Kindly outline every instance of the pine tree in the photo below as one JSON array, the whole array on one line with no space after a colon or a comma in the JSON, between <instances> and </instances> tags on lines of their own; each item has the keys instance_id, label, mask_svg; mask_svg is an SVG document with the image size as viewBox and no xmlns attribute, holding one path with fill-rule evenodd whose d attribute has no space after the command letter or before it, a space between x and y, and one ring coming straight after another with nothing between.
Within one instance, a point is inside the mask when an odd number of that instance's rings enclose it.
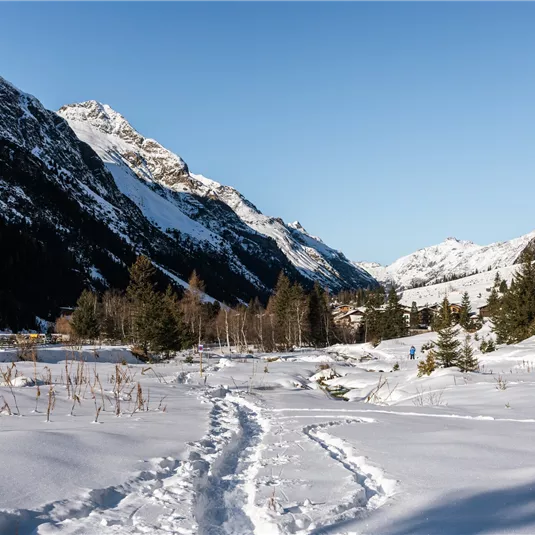
<instances>
[{"instance_id":1,"label":"pine tree","mask_svg":"<svg viewBox=\"0 0 535 535\"><path fill-rule=\"evenodd\" d=\"M380 288L369 291L366 301L366 310L363 316L363 323L365 331L364 340L366 342L371 342L375 345L381 341L383 333L383 315L380 309L384 303L384 288L380 287Z\"/></svg>"},{"instance_id":2,"label":"pine tree","mask_svg":"<svg viewBox=\"0 0 535 535\"><path fill-rule=\"evenodd\" d=\"M400 304L398 295L394 288L391 288L389 292L385 310L383 314L382 328L382 339L400 338L407 334L407 325L403 309Z\"/></svg>"},{"instance_id":3,"label":"pine tree","mask_svg":"<svg viewBox=\"0 0 535 535\"><path fill-rule=\"evenodd\" d=\"M413 301L411 306L410 319L410 328L412 329L416 329L419 327L420 323L420 316L416 302Z\"/></svg>"},{"instance_id":4,"label":"pine tree","mask_svg":"<svg viewBox=\"0 0 535 535\"><path fill-rule=\"evenodd\" d=\"M326 344L326 339L324 326L325 302L322 289L319 284L316 281L309 297L308 322L310 329L310 339L314 347L324 347Z\"/></svg>"},{"instance_id":5,"label":"pine tree","mask_svg":"<svg viewBox=\"0 0 535 535\"><path fill-rule=\"evenodd\" d=\"M494 281L493 287L497 289L498 289L502 281L501 277L499 272L497 272L495 276Z\"/></svg>"},{"instance_id":6,"label":"pine tree","mask_svg":"<svg viewBox=\"0 0 535 535\"><path fill-rule=\"evenodd\" d=\"M154 335L155 325L157 321L157 312L159 301L153 280L155 269L150 260L146 256L140 255L130 269L130 281L127 291L127 296L131 304L132 316L132 332L134 341L139 345L145 356L148 354L149 346Z\"/></svg>"},{"instance_id":7,"label":"pine tree","mask_svg":"<svg viewBox=\"0 0 535 535\"><path fill-rule=\"evenodd\" d=\"M100 333L97 308L98 304L98 299L96 295L88 290L84 290L77 301L77 307L73 314L72 321L72 327L75 334L78 338L89 340L93 340L97 339Z\"/></svg>"},{"instance_id":8,"label":"pine tree","mask_svg":"<svg viewBox=\"0 0 535 535\"><path fill-rule=\"evenodd\" d=\"M453 321L451 314L450 303L446 296L443 300L441 307L437 314L433 317L432 322L432 326L433 330L438 331L445 327L449 327L452 325Z\"/></svg>"},{"instance_id":9,"label":"pine tree","mask_svg":"<svg viewBox=\"0 0 535 535\"><path fill-rule=\"evenodd\" d=\"M274 292L270 300L269 307L269 312L273 314L274 318L274 338L277 344L279 344L285 349L289 349L291 346L292 294L290 281L285 274L281 272L278 279Z\"/></svg>"},{"instance_id":10,"label":"pine tree","mask_svg":"<svg viewBox=\"0 0 535 535\"><path fill-rule=\"evenodd\" d=\"M462 346L458 364L459 367L462 372L474 372L479 370L479 363L477 359L474 355L473 349L471 345L471 339L470 335L467 335Z\"/></svg>"},{"instance_id":11,"label":"pine tree","mask_svg":"<svg viewBox=\"0 0 535 535\"><path fill-rule=\"evenodd\" d=\"M505 294L508 290L508 288L506 280L502 280L499 287L499 291L501 294Z\"/></svg>"},{"instance_id":12,"label":"pine tree","mask_svg":"<svg viewBox=\"0 0 535 535\"><path fill-rule=\"evenodd\" d=\"M332 316L329 304L329 294L316 282L309 296L307 321L309 330L310 343L315 347L324 347L330 344L333 329L332 324Z\"/></svg>"},{"instance_id":13,"label":"pine tree","mask_svg":"<svg viewBox=\"0 0 535 535\"><path fill-rule=\"evenodd\" d=\"M185 349L192 346L195 342L193 335L184 319L179 299L170 286L168 286L166 291L162 298L158 313L160 317L159 325L155 332L155 339L153 342L154 347L158 346L161 351L169 351Z\"/></svg>"},{"instance_id":14,"label":"pine tree","mask_svg":"<svg viewBox=\"0 0 535 535\"><path fill-rule=\"evenodd\" d=\"M533 254L530 250L523 255L521 268L515 275L509 289L500 298L494 288L488 302L498 342L515 343L523 340L535 334L535 268Z\"/></svg>"},{"instance_id":15,"label":"pine tree","mask_svg":"<svg viewBox=\"0 0 535 535\"><path fill-rule=\"evenodd\" d=\"M451 324L451 319L449 326L446 321L447 317L443 317L444 325L438 332L438 338L436 344L435 357L438 365L445 368L456 366L458 362L460 354L459 351L460 342L456 337L457 331Z\"/></svg>"},{"instance_id":16,"label":"pine tree","mask_svg":"<svg viewBox=\"0 0 535 535\"><path fill-rule=\"evenodd\" d=\"M472 310L468 292L464 292L461 303L461 308L459 316L459 323L462 327L466 329L470 328L471 324L471 320L470 316Z\"/></svg>"}]
</instances>

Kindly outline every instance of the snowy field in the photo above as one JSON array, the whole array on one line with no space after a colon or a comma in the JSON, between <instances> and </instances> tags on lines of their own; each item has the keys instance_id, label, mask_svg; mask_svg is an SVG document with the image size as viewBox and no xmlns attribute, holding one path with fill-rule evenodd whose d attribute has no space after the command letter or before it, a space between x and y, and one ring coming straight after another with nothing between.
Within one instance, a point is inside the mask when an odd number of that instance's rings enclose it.
<instances>
[{"instance_id":1,"label":"snowy field","mask_svg":"<svg viewBox=\"0 0 535 535\"><path fill-rule=\"evenodd\" d=\"M535 465L533 461L533 437L535 433L535 339L479 356L483 372L464 374L455 369L439 370L429 377L417 378L416 361L408 360L409 346L415 344L418 358L435 333L370 345L334 346L325 351L305 351L254 358L205 358L205 374L200 378L198 361L187 365L180 357L169 364L137 365L126 348L84 348L82 365L79 353L63 348L39 351L40 362L7 362L7 351L1 354L0 416L2 475L0 482L0 534L244 534L440 534L535 533Z\"/></svg>"}]
</instances>

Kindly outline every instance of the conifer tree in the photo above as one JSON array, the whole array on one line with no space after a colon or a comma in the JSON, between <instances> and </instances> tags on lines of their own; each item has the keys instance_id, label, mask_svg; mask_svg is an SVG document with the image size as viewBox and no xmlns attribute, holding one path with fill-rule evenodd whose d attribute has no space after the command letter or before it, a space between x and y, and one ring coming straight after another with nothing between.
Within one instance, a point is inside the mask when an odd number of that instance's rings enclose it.
<instances>
[{"instance_id":1,"label":"conifer tree","mask_svg":"<svg viewBox=\"0 0 535 535\"><path fill-rule=\"evenodd\" d=\"M291 347L292 294L291 285L287 276L281 271L273 294L270 300L270 311L274 317L274 338L277 344L281 344L286 349Z\"/></svg>"},{"instance_id":2,"label":"conifer tree","mask_svg":"<svg viewBox=\"0 0 535 535\"><path fill-rule=\"evenodd\" d=\"M160 296L152 308L152 315L150 323L151 328L148 334L148 345L151 351L158 353L164 352L168 355L170 351L181 349L180 336L180 324L176 321L171 307L172 299L172 293L170 287L164 296Z\"/></svg>"},{"instance_id":3,"label":"conifer tree","mask_svg":"<svg viewBox=\"0 0 535 535\"><path fill-rule=\"evenodd\" d=\"M459 316L459 323L462 327L466 329L470 328L471 324L471 320L470 316L472 311L471 304L469 297L468 292L464 292L461 303L461 308Z\"/></svg>"},{"instance_id":4,"label":"conifer tree","mask_svg":"<svg viewBox=\"0 0 535 535\"><path fill-rule=\"evenodd\" d=\"M523 256L521 268L515 275L509 289L500 298L493 288L488 304L499 343L515 343L523 340L535 334L535 267L533 263L534 258L532 251L526 251Z\"/></svg>"},{"instance_id":5,"label":"conifer tree","mask_svg":"<svg viewBox=\"0 0 535 535\"><path fill-rule=\"evenodd\" d=\"M438 331L445 327L449 327L452 325L453 321L451 314L450 305L449 301L446 296L444 298L441 307L437 314L433 317L432 324L433 330Z\"/></svg>"},{"instance_id":6,"label":"conifer tree","mask_svg":"<svg viewBox=\"0 0 535 535\"><path fill-rule=\"evenodd\" d=\"M499 287L499 291L502 295L506 293L508 290L508 288L506 280L502 280Z\"/></svg>"},{"instance_id":7,"label":"conifer tree","mask_svg":"<svg viewBox=\"0 0 535 535\"><path fill-rule=\"evenodd\" d=\"M173 350L185 349L192 346L195 342L193 335L185 321L180 302L175 292L168 286L165 293L162 297L161 305L160 309L161 321L165 327L161 327L157 335L158 339L157 343L162 350L167 352Z\"/></svg>"},{"instance_id":8,"label":"conifer tree","mask_svg":"<svg viewBox=\"0 0 535 535\"><path fill-rule=\"evenodd\" d=\"M323 293L324 293L318 282L316 281L309 297L308 320L310 331L310 339L312 344L316 347L324 347L326 344L326 339L324 322L324 318L326 311L329 312Z\"/></svg>"},{"instance_id":9,"label":"conifer tree","mask_svg":"<svg viewBox=\"0 0 535 535\"><path fill-rule=\"evenodd\" d=\"M411 329L416 329L419 327L420 323L420 316L417 305L415 301L413 301L411 306L410 319L410 325Z\"/></svg>"},{"instance_id":10,"label":"conifer tree","mask_svg":"<svg viewBox=\"0 0 535 535\"><path fill-rule=\"evenodd\" d=\"M385 310L383 315L382 322L383 329L381 338L386 340L388 339L404 337L407 333L407 324L405 318L403 309L400 304L398 295L394 288L391 288L389 292Z\"/></svg>"},{"instance_id":11,"label":"conifer tree","mask_svg":"<svg viewBox=\"0 0 535 535\"><path fill-rule=\"evenodd\" d=\"M382 312L380 309L384 303L384 288L380 287L380 288L369 291L366 301L366 310L363 316L363 323L365 331L364 342L371 342L375 344L381 341L383 332L383 319Z\"/></svg>"},{"instance_id":12,"label":"conifer tree","mask_svg":"<svg viewBox=\"0 0 535 535\"><path fill-rule=\"evenodd\" d=\"M95 294L88 290L84 290L77 301L77 307L73 313L72 322L72 327L75 334L78 338L89 340L93 340L97 339L100 333L97 309L98 299Z\"/></svg>"},{"instance_id":13,"label":"conifer tree","mask_svg":"<svg viewBox=\"0 0 535 535\"><path fill-rule=\"evenodd\" d=\"M452 324L451 315L449 311L449 303L446 297L443 302L441 314L441 327L438 331L438 338L436 344L435 357L438 365L445 368L457 365L459 357L459 349L460 343L456 337L457 333Z\"/></svg>"},{"instance_id":14,"label":"conifer tree","mask_svg":"<svg viewBox=\"0 0 535 535\"><path fill-rule=\"evenodd\" d=\"M471 339L470 335L467 335L462 346L458 363L459 368L463 372L474 372L479 370L479 363L477 359L474 355L473 349L471 345Z\"/></svg>"},{"instance_id":15,"label":"conifer tree","mask_svg":"<svg viewBox=\"0 0 535 535\"><path fill-rule=\"evenodd\" d=\"M126 293L131 304L132 316L132 332L134 341L140 346L144 354L147 355L150 343L153 338L155 326L157 319L157 310L159 303L158 296L154 288L153 277L155 273L155 269L150 260L146 256L140 255L130 269L130 282Z\"/></svg>"},{"instance_id":16,"label":"conifer tree","mask_svg":"<svg viewBox=\"0 0 535 535\"><path fill-rule=\"evenodd\" d=\"M497 291L497 290L494 286L490 293L487 301L487 305L490 316L494 316L499 313L499 311L501 304L501 298Z\"/></svg>"}]
</instances>

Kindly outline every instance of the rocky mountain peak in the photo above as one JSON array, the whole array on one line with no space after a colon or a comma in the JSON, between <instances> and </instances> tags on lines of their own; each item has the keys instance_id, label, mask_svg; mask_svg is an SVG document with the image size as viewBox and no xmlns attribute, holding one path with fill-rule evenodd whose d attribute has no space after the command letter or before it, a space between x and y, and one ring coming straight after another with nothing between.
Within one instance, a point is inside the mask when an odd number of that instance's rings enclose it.
<instances>
[{"instance_id":1,"label":"rocky mountain peak","mask_svg":"<svg viewBox=\"0 0 535 535\"><path fill-rule=\"evenodd\" d=\"M305 229L298 220L293 222L288 224L288 227L298 230L304 233L307 233Z\"/></svg>"},{"instance_id":2,"label":"rocky mountain peak","mask_svg":"<svg viewBox=\"0 0 535 535\"><path fill-rule=\"evenodd\" d=\"M179 157L166 149L153 139L144 137L119 113L107 105L94 100L64 106L57 111L60 116L67 120L81 139L93 147L105 161L114 161L117 155L126 160L140 178L153 180L171 187L189 180L189 171L185 162ZM104 134L96 137L97 133Z\"/></svg>"}]
</instances>

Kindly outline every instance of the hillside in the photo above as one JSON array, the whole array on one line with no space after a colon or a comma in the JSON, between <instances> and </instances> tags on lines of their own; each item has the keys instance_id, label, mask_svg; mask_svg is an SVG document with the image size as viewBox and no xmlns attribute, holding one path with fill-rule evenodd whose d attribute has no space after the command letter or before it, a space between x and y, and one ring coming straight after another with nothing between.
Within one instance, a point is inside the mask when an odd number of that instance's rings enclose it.
<instances>
[{"instance_id":1,"label":"hillside","mask_svg":"<svg viewBox=\"0 0 535 535\"><path fill-rule=\"evenodd\" d=\"M347 287L357 287L373 283L373 279L363 270L346 259L344 255L328 247L319 239L311 236L299 225L287 225L280 219L264 215L235 189L191 172L184 161L154 140L143 137L118 113L106 105L92 101L62 107L58 113L66 119L79 138L89 144L101 158L114 177L119 189L137 205L148 219L171 236L179 232L181 237L227 255L232 266L261 290L270 291L276 279L260 264L277 266L277 274L289 262L299 275L311 283L316 281L334 291Z\"/></svg>"},{"instance_id":2,"label":"hillside","mask_svg":"<svg viewBox=\"0 0 535 535\"><path fill-rule=\"evenodd\" d=\"M15 328L31 325L36 316L52 320L61 305L72 305L84 286L102 290L108 287L124 287L128 278L128 267L139 253L147 254L160 269L161 284L173 283L182 286L194 268L206 283L207 294L218 300L233 303L257 296L267 299L281 270L305 286L310 286L316 281L333 291L375 284L370 275L347 260L343 254L330 248L298 227L287 226L281 220L264 215L234 189L189 172L186 163L154 141L141 136L118 113L94 101L62 108L60 115L45 109L37 99L0 78L0 244L6 260L0 269L0 325Z\"/></svg>"},{"instance_id":3,"label":"hillside","mask_svg":"<svg viewBox=\"0 0 535 535\"><path fill-rule=\"evenodd\" d=\"M465 277L448 282L425 286L406 290L401 293L401 303L407 306L411 306L412 302L416 302L417 306L429 305L441 302L446 296L451 303L460 304L464 293L467 292L469 296L473 311L486 304L497 273L499 274L502 279L509 283L520 266L518 264L488 271Z\"/></svg>"},{"instance_id":4,"label":"hillside","mask_svg":"<svg viewBox=\"0 0 535 535\"><path fill-rule=\"evenodd\" d=\"M394 285L402 290L416 286L434 284L441 281L445 278L462 277L476 273L481 273L490 269L500 269L517 264L522 253L528 246L533 247L535 243L535 231L509 241L495 243L484 246L478 245L470 241L463 241L452 237L437 245L421 249L409 255L400 258L391 264L387 266L369 262L359 262L355 264L366 270L380 282L387 285Z\"/></svg>"}]
</instances>

